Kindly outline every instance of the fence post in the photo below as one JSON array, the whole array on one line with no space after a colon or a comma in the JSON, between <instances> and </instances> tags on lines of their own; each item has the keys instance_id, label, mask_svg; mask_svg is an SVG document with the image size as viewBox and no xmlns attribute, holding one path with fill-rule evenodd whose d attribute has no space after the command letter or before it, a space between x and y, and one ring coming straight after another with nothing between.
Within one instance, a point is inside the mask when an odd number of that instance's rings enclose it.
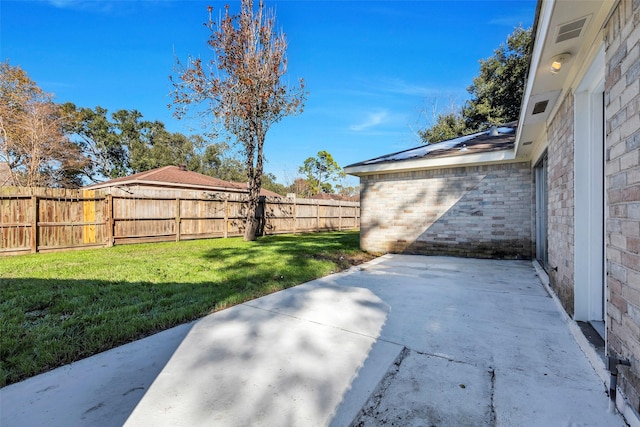
<instances>
[{"instance_id":1,"label":"fence post","mask_svg":"<svg viewBox=\"0 0 640 427\"><path fill-rule=\"evenodd\" d=\"M110 194L106 195L107 199L107 208L106 229L107 227L106 234L106 247L110 247L114 245L114 231L113 196Z\"/></svg>"},{"instance_id":2,"label":"fence post","mask_svg":"<svg viewBox=\"0 0 640 427\"><path fill-rule=\"evenodd\" d=\"M316 227L316 231L320 231L320 204L319 199L316 203L317 213L316 218L317 222Z\"/></svg>"},{"instance_id":3,"label":"fence post","mask_svg":"<svg viewBox=\"0 0 640 427\"><path fill-rule=\"evenodd\" d=\"M296 198L294 198L293 201L293 233L296 234L297 228L297 205Z\"/></svg>"},{"instance_id":4,"label":"fence post","mask_svg":"<svg viewBox=\"0 0 640 427\"><path fill-rule=\"evenodd\" d=\"M176 242L180 242L180 233L181 221L180 202L180 198L176 198L176 205L175 226L176 238Z\"/></svg>"},{"instance_id":5,"label":"fence post","mask_svg":"<svg viewBox=\"0 0 640 427\"><path fill-rule=\"evenodd\" d=\"M339 205L339 231L341 231L342 227L342 205L340 200Z\"/></svg>"},{"instance_id":6,"label":"fence post","mask_svg":"<svg viewBox=\"0 0 640 427\"><path fill-rule=\"evenodd\" d=\"M33 194L31 198L32 200L32 205L31 228L31 240L30 244L31 248L31 253L37 253L38 237L38 196Z\"/></svg>"},{"instance_id":7,"label":"fence post","mask_svg":"<svg viewBox=\"0 0 640 427\"><path fill-rule=\"evenodd\" d=\"M224 198L224 224L223 237L226 238L228 237L228 230L229 226L228 222L229 218L228 201L228 198Z\"/></svg>"}]
</instances>

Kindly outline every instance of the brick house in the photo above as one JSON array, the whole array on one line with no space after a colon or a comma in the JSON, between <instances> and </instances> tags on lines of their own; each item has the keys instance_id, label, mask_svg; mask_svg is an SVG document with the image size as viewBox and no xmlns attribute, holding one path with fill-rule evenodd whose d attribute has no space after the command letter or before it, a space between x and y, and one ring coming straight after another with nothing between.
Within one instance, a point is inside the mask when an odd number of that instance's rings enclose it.
<instances>
[{"instance_id":1,"label":"brick house","mask_svg":"<svg viewBox=\"0 0 640 427\"><path fill-rule=\"evenodd\" d=\"M536 11L532 57L521 112L512 147L473 153L453 144L460 152L435 155L414 149L416 156L390 155L348 166L344 171L361 177L361 246L366 250L533 259L568 315L578 322L591 323L604 338L606 354L613 360L626 360L631 366L605 366L604 360L591 360L599 373L619 369L616 405L632 425L639 425L640 391L640 0L594 1L540 0ZM614 377L601 374L605 383Z\"/></svg>"},{"instance_id":2,"label":"brick house","mask_svg":"<svg viewBox=\"0 0 640 427\"><path fill-rule=\"evenodd\" d=\"M345 172L361 176L361 247L372 252L404 252L483 257L530 258L532 242L532 209L531 170L529 164L513 157L513 151L517 127L512 124L448 141L391 154L348 166Z\"/></svg>"}]
</instances>

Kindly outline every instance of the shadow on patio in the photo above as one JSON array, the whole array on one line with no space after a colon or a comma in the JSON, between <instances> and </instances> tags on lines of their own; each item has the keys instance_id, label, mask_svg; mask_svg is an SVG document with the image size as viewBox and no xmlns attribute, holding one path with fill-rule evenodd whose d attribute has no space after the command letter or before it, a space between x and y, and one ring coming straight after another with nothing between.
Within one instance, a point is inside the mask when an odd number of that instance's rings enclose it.
<instances>
[{"instance_id":1,"label":"shadow on patio","mask_svg":"<svg viewBox=\"0 0 640 427\"><path fill-rule=\"evenodd\" d=\"M56 372L59 390L34 389L30 395L32 411L38 408L38 400L53 392L59 400L46 407L61 416L48 425L121 425L155 425L178 426L216 425L313 426L373 426L382 424L451 426L456 425L625 425L620 417L607 412L608 402L603 385L574 340L559 312L539 281L530 262L396 255L387 255L366 264L221 311L175 331L168 339L153 337L114 350L110 357L86 359ZM68 401L77 395L60 393L72 375L76 382L100 384L83 392L104 394L81 397L89 403L75 420ZM141 368L147 372L144 395L133 384L134 373ZM87 360L86 371L73 371ZM108 394L116 396L121 400L105 400Z\"/></svg>"}]
</instances>

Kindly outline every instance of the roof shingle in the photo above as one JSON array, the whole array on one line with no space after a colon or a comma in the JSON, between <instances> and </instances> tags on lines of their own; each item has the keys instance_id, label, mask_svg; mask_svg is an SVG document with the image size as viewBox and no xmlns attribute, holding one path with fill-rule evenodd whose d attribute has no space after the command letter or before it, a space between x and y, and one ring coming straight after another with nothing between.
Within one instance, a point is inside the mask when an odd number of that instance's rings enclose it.
<instances>
[{"instance_id":1,"label":"roof shingle","mask_svg":"<svg viewBox=\"0 0 640 427\"><path fill-rule=\"evenodd\" d=\"M124 186L144 184L160 186L164 185L174 187L179 187L183 186L190 189L198 188L196 189L238 192L248 192L248 184L222 180L195 172L182 169L181 167L175 166L166 166L138 173L87 186L86 189L94 189L117 186ZM261 195L275 197L281 197L279 194L262 188Z\"/></svg>"},{"instance_id":2,"label":"roof shingle","mask_svg":"<svg viewBox=\"0 0 640 427\"><path fill-rule=\"evenodd\" d=\"M451 140L425 145L394 153L389 154L347 166L352 167L385 163L396 162L426 158L434 158L460 156L468 154L513 149L515 141L517 122L512 122L500 127L493 127L489 130L469 135L459 137Z\"/></svg>"}]
</instances>

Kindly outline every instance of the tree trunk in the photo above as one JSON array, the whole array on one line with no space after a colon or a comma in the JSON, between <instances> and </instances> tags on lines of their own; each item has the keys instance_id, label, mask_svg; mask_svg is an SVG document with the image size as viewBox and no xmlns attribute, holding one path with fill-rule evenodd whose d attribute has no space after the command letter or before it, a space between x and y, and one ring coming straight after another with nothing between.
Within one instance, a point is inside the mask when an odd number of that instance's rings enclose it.
<instances>
[{"instance_id":1,"label":"tree trunk","mask_svg":"<svg viewBox=\"0 0 640 427\"><path fill-rule=\"evenodd\" d=\"M250 190L250 195L248 203L248 210L245 222L245 227L243 241L254 241L257 239L258 221L256 218L256 212L258 204L258 200L252 196Z\"/></svg>"},{"instance_id":2,"label":"tree trunk","mask_svg":"<svg viewBox=\"0 0 640 427\"><path fill-rule=\"evenodd\" d=\"M259 200L260 186L258 178L258 171L255 167L249 177L249 196L247 204L247 211L245 220L244 241L255 241L257 238L258 223L256 217L256 212Z\"/></svg>"},{"instance_id":3,"label":"tree trunk","mask_svg":"<svg viewBox=\"0 0 640 427\"><path fill-rule=\"evenodd\" d=\"M244 241L255 241L257 238L257 233L259 224L256 216L256 212L259 202L263 169L263 148L265 136L262 132L258 131L256 140L257 150L256 163L255 168L250 168L249 185L249 199L247 205L248 209L245 224Z\"/></svg>"}]
</instances>

